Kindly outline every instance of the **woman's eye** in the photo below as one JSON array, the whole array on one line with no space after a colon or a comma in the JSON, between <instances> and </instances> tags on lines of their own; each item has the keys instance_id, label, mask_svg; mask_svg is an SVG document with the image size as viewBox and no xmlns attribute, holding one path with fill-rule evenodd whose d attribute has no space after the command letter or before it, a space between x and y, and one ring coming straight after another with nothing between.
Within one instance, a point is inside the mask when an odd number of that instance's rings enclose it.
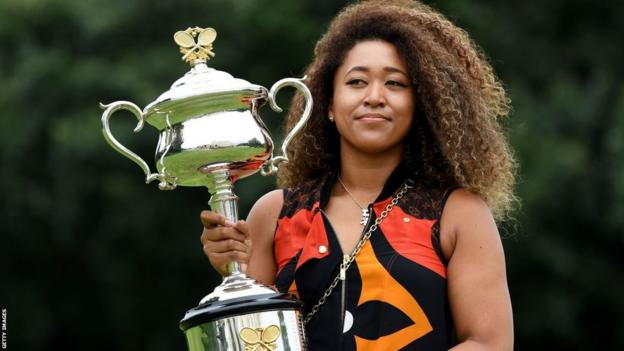
<instances>
[{"instance_id":1,"label":"woman's eye","mask_svg":"<svg viewBox=\"0 0 624 351\"><path fill-rule=\"evenodd\" d=\"M389 80L391 81L387 81L386 84L387 85L395 87L400 87L404 88L408 85L399 81Z\"/></svg>"},{"instance_id":2,"label":"woman's eye","mask_svg":"<svg viewBox=\"0 0 624 351\"><path fill-rule=\"evenodd\" d=\"M365 81L362 79L349 79L346 84L352 86L362 86L366 85L366 81Z\"/></svg>"}]
</instances>

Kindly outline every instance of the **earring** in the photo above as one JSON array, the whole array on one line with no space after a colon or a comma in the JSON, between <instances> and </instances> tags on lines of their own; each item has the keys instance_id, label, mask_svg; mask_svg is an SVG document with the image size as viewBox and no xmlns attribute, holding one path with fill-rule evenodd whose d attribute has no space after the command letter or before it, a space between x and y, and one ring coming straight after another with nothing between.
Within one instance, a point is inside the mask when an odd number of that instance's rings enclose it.
<instances>
[{"instance_id":1,"label":"earring","mask_svg":"<svg viewBox=\"0 0 624 351\"><path fill-rule=\"evenodd\" d=\"M334 122L335 121L334 117L330 114L328 117L328 119L331 121L329 122Z\"/></svg>"}]
</instances>

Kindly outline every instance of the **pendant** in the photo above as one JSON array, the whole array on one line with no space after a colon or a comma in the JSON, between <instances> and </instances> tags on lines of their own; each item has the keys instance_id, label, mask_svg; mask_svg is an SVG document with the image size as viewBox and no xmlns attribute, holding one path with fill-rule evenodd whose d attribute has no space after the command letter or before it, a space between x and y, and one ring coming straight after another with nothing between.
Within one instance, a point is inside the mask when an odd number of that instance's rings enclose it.
<instances>
[{"instance_id":1,"label":"pendant","mask_svg":"<svg viewBox=\"0 0 624 351\"><path fill-rule=\"evenodd\" d=\"M363 227L367 223L370 215L369 214L368 208L362 208L362 215L360 223Z\"/></svg>"}]
</instances>

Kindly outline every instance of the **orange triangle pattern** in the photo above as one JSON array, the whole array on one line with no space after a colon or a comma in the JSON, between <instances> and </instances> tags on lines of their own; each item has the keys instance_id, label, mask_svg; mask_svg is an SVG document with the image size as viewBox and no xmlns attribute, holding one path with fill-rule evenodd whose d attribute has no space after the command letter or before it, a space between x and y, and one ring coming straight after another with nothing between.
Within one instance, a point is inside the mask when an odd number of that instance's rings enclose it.
<instances>
[{"instance_id":1,"label":"orange triangle pattern","mask_svg":"<svg viewBox=\"0 0 624 351\"><path fill-rule=\"evenodd\" d=\"M377 258L369 241L363 247L361 251L356 257L356 263L361 275L362 283L361 293L358 306L370 301L381 301L392 305L407 315L415 323L391 334L382 336L374 340L370 340L355 336L356 346L357 351L382 350L398 350L433 330L429 321L421 307L411 294L387 272Z\"/></svg>"}]
</instances>

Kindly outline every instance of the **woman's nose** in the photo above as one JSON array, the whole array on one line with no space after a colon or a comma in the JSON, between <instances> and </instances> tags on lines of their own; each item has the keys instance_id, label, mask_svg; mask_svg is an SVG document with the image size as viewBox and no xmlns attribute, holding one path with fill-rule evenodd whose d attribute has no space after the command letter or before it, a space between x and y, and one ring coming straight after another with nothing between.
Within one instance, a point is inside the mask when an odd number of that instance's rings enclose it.
<instances>
[{"instance_id":1,"label":"woman's nose","mask_svg":"<svg viewBox=\"0 0 624 351\"><path fill-rule=\"evenodd\" d=\"M365 97L364 104L371 107L384 106L386 102L385 99L384 88L384 84L375 83L371 83L368 88L366 96Z\"/></svg>"}]
</instances>

